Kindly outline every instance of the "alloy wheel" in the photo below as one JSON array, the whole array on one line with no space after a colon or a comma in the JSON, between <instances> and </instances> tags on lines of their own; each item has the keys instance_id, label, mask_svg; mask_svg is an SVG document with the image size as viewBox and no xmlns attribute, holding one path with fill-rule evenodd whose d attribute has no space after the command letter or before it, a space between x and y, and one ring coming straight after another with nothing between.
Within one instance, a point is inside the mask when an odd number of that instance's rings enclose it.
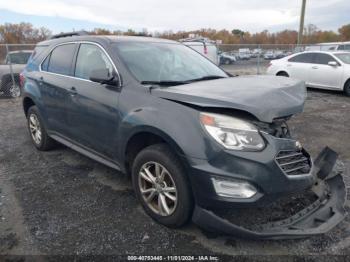
<instances>
[{"instance_id":1,"label":"alloy wheel","mask_svg":"<svg viewBox=\"0 0 350 262\"><path fill-rule=\"evenodd\" d=\"M13 83L9 89L10 96L13 98L16 98L20 96L21 95L21 91L19 85L15 84L14 85Z\"/></svg>"},{"instance_id":2,"label":"alloy wheel","mask_svg":"<svg viewBox=\"0 0 350 262\"><path fill-rule=\"evenodd\" d=\"M141 168L139 172L138 179L139 189L143 199L147 206L155 213L161 216L170 216L175 210L177 206L178 198L176 186L172 176L168 170L162 165L156 162L146 162Z\"/></svg>"},{"instance_id":3,"label":"alloy wheel","mask_svg":"<svg viewBox=\"0 0 350 262\"><path fill-rule=\"evenodd\" d=\"M29 127L32 138L35 143L35 144L39 145L41 142L42 137L42 133L40 123L37 116L35 114L31 114L29 117Z\"/></svg>"}]
</instances>

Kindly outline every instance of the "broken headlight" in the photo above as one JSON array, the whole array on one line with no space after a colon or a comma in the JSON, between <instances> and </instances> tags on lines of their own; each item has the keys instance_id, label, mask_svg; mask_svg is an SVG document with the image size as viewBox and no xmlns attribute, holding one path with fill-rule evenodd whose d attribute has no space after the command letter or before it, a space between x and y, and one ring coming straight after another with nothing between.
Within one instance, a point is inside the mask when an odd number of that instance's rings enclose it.
<instances>
[{"instance_id":1,"label":"broken headlight","mask_svg":"<svg viewBox=\"0 0 350 262\"><path fill-rule=\"evenodd\" d=\"M265 145L264 141L258 131L256 127L252 124L244 120L229 116L219 114L209 113L200 113L200 120L202 124L208 133L219 143L228 149L246 151L259 151L263 149Z\"/></svg>"}]
</instances>

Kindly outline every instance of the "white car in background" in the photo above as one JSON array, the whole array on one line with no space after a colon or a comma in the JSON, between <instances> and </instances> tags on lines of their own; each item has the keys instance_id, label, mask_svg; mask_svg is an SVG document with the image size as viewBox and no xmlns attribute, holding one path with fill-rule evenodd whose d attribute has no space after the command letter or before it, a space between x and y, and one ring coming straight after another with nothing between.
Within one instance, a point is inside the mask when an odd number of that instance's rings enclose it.
<instances>
[{"instance_id":1,"label":"white car in background","mask_svg":"<svg viewBox=\"0 0 350 262\"><path fill-rule=\"evenodd\" d=\"M216 45L215 42L206 38L189 38L185 39L181 39L180 42L181 42L185 45L193 49L209 59L210 60L217 65L219 65L220 61L218 55L218 50Z\"/></svg>"},{"instance_id":2,"label":"white car in background","mask_svg":"<svg viewBox=\"0 0 350 262\"><path fill-rule=\"evenodd\" d=\"M249 48L240 48L238 51L237 57L241 60L249 60L251 57L251 53Z\"/></svg>"},{"instance_id":3,"label":"white car in background","mask_svg":"<svg viewBox=\"0 0 350 262\"><path fill-rule=\"evenodd\" d=\"M344 91L346 95L350 96L350 52L344 52L336 51L338 52L320 51L308 51L306 52L298 53L276 60L271 61L267 70L267 74L274 75L296 78L305 81L307 87Z\"/></svg>"}]
</instances>

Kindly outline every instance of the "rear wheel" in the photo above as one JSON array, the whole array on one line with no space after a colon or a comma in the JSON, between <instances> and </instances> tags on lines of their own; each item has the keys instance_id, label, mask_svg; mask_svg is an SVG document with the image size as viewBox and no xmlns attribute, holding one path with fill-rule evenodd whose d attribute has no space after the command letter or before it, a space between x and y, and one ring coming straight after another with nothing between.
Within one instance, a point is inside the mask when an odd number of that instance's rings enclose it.
<instances>
[{"instance_id":1,"label":"rear wheel","mask_svg":"<svg viewBox=\"0 0 350 262\"><path fill-rule=\"evenodd\" d=\"M166 144L155 144L144 149L137 155L133 164L132 173L133 186L137 196L147 214L151 216L156 221L168 227L178 227L183 225L188 221L192 214L193 208L193 201L189 183L186 176L185 171L180 161L174 153L169 148Z\"/></svg>"},{"instance_id":2,"label":"rear wheel","mask_svg":"<svg viewBox=\"0 0 350 262\"><path fill-rule=\"evenodd\" d=\"M20 97L21 93L21 89L20 88L19 83L15 82L14 84L12 81L10 81L5 85L4 89L4 93L8 96L14 98Z\"/></svg>"},{"instance_id":3,"label":"rear wheel","mask_svg":"<svg viewBox=\"0 0 350 262\"><path fill-rule=\"evenodd\" d=\"M345 83L344 88L344 92L346 96L350 96L350 80L349 80Z\"/></svg>"},{"instance_id":4,"label":"rear wheel","mask_svg":"<svg viewBox=\"0 0 350 262\"><path fill-rule=\"evenodd\" d=\"M278 76L289 77L288 73L284 72L278 72L276 75Z\"/></svg>"},{"instance_id":5,"label":"rear wheel","mask_svg":"<svg viewBox=\"0 0 350 262\"><path fill-rule=\"evenodd\" d=\"M55 143L53 139L49 137L43 124L43 122L38 109L36 106L33 106L29 108L27 115L27 124L31 139L34 145L37 149L41 151L45 151L49 150L54 147Z\"/></svg>"}]
</instances>

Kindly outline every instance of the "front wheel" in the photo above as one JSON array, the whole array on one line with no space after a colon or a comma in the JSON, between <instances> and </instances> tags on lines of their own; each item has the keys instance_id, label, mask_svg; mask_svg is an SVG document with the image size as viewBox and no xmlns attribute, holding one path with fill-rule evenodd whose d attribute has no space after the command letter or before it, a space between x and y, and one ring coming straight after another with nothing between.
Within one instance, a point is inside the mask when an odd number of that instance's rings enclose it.
<instances>
[{"instance_id":1,"label":"front wheel","mask_svg":"<svg viewBox=\"0 0 350 262\"><path fill-rule=\"evenodd\" d=\"M348 80L345 85L344 88L344 92L346 96L350 96L350 80Z\"/></svg>"},{"instance_id":2,"label":"front wheel","mask_svg":"<svg viewBox=\"0 0 350 262\"><path fill-rule=\"evenodd\" d=\"M147 214L151 216L156 221L168 227L179 227L183 225L188 221L192 214L193 208L193 200L188 180L186 176L184 167L175 154L171 151L167 145L163 144L156 144L143 149L137 156L133 164L132 173L133 186L137 196Z\"/></svg>"}]
</instances>

